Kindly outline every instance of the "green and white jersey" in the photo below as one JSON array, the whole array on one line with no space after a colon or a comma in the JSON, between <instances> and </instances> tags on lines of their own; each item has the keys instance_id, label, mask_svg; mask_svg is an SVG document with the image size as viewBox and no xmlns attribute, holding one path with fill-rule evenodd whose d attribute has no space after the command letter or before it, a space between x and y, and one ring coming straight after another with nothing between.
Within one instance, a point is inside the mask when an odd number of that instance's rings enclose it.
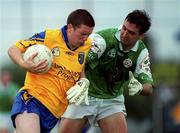
<instances>
[{"instance_id":1,"label":"green and white jersey","mask_svg":"<svg viewBox=\"0 0 180 133\"><path fill-rule=\"evenodd\" d=\"M147 83L153 84L153 81L151 73L150 66L149 54L147 49L144 43L140 40L138 40L133 48L129 51L123 51L121 42L118 35L120 31L116 28L111 28L113 29L108 29L100 31L97 33L100 35L105 39L106 43L106 49L100 58L98 59L97 55L95 55L91 50L89 53L88 58L88 62L85 69L86 71L86 75L90 82L89 93L89 95L94 97L107 99L108 98L113 98L118 96L122 94L125 83L129 80L129 71L133 72L137 80L142 83L142 84Z\"/></svg>"}]
</instances>

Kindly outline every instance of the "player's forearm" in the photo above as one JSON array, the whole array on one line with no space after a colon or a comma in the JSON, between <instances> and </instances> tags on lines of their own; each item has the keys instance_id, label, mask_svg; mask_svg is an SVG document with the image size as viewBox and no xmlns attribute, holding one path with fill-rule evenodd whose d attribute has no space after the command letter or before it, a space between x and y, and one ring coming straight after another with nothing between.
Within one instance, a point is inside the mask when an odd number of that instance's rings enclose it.
<instances>
[{"instance_id":1,"label":"player's forearm","mask_svg":"<svg viewBox=\"0 0 180 133\"><path fill-rule=\"evenodd\" d=\"M15 63L23 68L24 68L24 61L22 57L22 53L20 51L17 47L13 45L14 46L11 46L8 50L8 54L9 56L13 61Z\"/></svg>"},{"instance_id":2,"label":"player's forearm","mask_svg":"<svg viewBox=\"0 0 180 133\"><path fill-rule=\"evenodd\" d=\"M85 78L86 77L85 74L85 68L83 68L81 74L81 78Z\"/></svg>"},{"instance_id":3,"label":"player's forearm","mask_svg":"<svg viewBox=\"0 0 180 133\"><path fill-rule=\"evenodd\" d=\"M153 86L150 84L143 84L143 89L140 93L141 95L148 96L152 95L153 91Z\"/></svg>"}]
</instances>

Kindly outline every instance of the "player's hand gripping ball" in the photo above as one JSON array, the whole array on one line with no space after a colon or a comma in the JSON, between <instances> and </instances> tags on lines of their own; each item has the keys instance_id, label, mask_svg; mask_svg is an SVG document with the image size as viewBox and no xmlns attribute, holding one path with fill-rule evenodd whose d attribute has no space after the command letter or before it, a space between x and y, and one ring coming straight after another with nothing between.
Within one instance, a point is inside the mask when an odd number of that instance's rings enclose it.
<instances>
[{"instance_id":1,"label":"player's hand gripping ball","mask_svg":"<svg viewBox=\"0 0 180 133\"><path fill-rule=\"evenodd\" d=\"M48 66L46 70L41 72L42 73L46 73L51 67L53 59L53 56L51 50L46 46L42 44L35 44L37 45L33 45L28 48L25 52L23 56L23 59L26 60L33 54L37 52L38 53L37 56L34 57L33 61L36 65L37 64L41 61L44 60L46 60L48 64Z\"/></svg>"}]
</instances>

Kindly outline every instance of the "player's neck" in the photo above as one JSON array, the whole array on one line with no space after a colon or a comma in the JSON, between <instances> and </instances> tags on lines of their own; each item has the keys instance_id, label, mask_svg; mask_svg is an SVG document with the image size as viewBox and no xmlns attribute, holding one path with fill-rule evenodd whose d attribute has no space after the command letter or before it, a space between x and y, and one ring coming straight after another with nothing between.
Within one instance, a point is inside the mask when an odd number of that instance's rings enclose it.
<instances>
[{"instance_id":1,"label":"player's neck","mask_svg":"<svg viewBox=\"0 0 180 133\"><path fill-rule=\"evenodd\" d=\"M134 45L127 44L123 44L122 46L124 51L128 51L133 48Z\"/></svg>"}]
</instances>

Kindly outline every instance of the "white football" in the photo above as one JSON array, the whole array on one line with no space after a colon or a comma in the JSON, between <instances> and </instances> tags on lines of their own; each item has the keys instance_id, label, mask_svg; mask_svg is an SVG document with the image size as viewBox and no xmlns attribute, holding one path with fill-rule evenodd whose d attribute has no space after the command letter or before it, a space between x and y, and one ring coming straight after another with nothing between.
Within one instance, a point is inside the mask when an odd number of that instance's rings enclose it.
<instances>
[{"instance_id":1,"label":"white football","mask_svg":"<svg viewBox=\"0 0 180 133\"><path fill-rule=\"evenodd\" d=\"M33 54L37 52L38 53L37 56L34 57L33 61L36 65L37 64L41 61L43 60L47 60L48 64L48 68L46 70L41 73L43 73L47 72L51 67L53 59L53 56L51 50L46 46L42 44L35 44L37 45L33 45L28 48L25 52L23 56L23 59L26 60Z\"/></svg>"}]
</instances>

